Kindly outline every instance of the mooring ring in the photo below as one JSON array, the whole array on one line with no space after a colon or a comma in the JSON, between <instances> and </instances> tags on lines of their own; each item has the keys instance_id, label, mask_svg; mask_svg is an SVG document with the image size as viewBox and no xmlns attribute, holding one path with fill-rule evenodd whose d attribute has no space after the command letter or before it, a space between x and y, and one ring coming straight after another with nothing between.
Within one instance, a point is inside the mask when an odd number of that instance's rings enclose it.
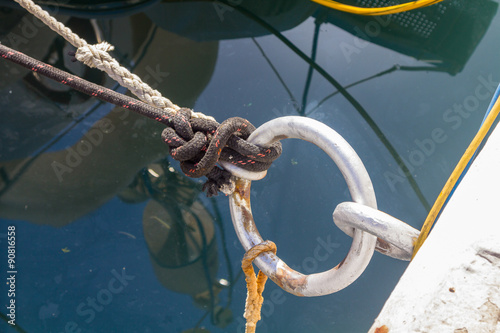
<instances>
[{"instance_id":1,"label":"mooring ring","mask_svg":"<svg viewBox=\"0 0 500 333\"><path fill-rule=\"evenodd\" d=\"M296 138L305 140L313 143L326 152L339 168L345 179L353 201L377 209L376 198L370 178L361 160L354 150L337 132L320 122L309 118L293 116L276 118L264 124L255 130L247 140L252 143L263 147L267 147L276 141L286 138ZM345 259L335 267L327 271L308 275L303 274L292 269L277 256L271 253L264 253L255 259L256 265L270 278L283 289L298 296L317 296L330 294L338 291L348 286L360 276L367 266L373 254L377 238L369 233L356 229L354 232L352 245ZM247 251L254 246L264 241L260 235L253 219L250 202L250 191L251 181L239 178L236 181L236 190L230 197L230 209L234 227L243 248Z\"/></svg>"},{"instance_id":2,"label":"mooring ring","mask_svg":"<svg viewBox=\"0 0 500 333\"><path fill-rule=\"evenodd\" d=\"M401 260L410 261L412 257L414 248L414 243L417 239L420 232L416 229L398 219L385 213L367 206L353 202L344 202L337 205L333 214L333 218L334 222L343 232L352 237L354 230L359 229L363 230L377 237L377 244L375 250L385 255Z\"/></svg>"}]
</instances>

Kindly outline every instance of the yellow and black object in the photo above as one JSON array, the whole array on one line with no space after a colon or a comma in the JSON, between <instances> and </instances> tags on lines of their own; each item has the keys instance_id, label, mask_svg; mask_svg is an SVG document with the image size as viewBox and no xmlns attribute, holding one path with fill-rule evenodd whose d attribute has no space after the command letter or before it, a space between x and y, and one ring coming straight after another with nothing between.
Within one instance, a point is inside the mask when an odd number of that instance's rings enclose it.
<instances>
[{"instance_id":1,"label":"yellow and black object","mask_svg":"<svg viewBox=\"0 0 500 333\"><path fill-rule=\"evenodd\" d=\"M498 9L498 3L491 0L455 0L440 2L431 6L405 12L383 16L367 16L352 14L330 9L325 7L317 11L314 15L321 20L332 24L362 39L429 63L436 69L455 75L462 70L489 27ZM362 7L382 7L393 5L394 1L386 0L342 0L344 4Z\"/></svg>"}]
</instances>

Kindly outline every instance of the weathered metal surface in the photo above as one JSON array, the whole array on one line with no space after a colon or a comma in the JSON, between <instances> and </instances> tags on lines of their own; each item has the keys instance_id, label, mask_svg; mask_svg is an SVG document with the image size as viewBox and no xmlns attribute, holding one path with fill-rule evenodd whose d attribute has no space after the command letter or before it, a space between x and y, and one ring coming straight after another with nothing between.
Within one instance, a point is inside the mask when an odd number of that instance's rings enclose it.
<instances>
[{"instance_id":1,"label":"weathered metal surface","mask_svg":"<svg viewBox=\"0 0 500 333\"><path fill-rule=\"evenodd\" d=\"M317 121L302 117L282 117L271 121L258 128L247 140L253 143L265 147L276 141L285 137L302 139L314 143L328 154L337 165L344 176L353 200L364 205L368 205L376 209L376 200L371 181L363 164L355 152L341 136L329 127ZM360 230L354 230L353 235L353 242L350 250L345 259L337 266L327 271L315 274L305 275L290 268L276 255L269 253L264 253L255 259L255 263L265 274L286 291L299 296L317 296L329 294L343 289L357 279L362 273L372 257L376 242L376 237ZM250 180L237 179L235 192L230 196L230 208L234 227L239 239L245 250L263 242L252 215L250 201Z\"/></svg>"},{"instance_id":2,"label":"weathered metal surface","mask_svg":"<svg viewBox=\"0 0 500 333\"><path fill-rule=\"evenodd\" d=\"M400 220L380 211L367 206L352 202L343 202L337 206L333 214L334 221L337 226L348 235L352 237L354 228L360 229L378 237L376 250L386 255L399 259L410 261L413 251L413 245L419 234L419 231Z\"/></svg>"}]
</instances>

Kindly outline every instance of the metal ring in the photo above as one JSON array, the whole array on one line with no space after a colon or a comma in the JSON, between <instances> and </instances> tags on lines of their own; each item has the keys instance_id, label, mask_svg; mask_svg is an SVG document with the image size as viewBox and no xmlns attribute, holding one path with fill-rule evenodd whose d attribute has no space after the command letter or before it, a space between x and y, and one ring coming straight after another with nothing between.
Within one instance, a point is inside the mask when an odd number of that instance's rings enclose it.
<instances>
[{"instance_id":1,"label":"metal ring","mask_svg":"<svg viewBox=\"0 0 500 333\"><path fill-rule=\"evenodd\" d=\"M343 232L352 237L355 229L360 229L378 237L375 250L381 253L397 259L409 261L412 257L414 245L413 244L419 236L419 231L404 222L376 209L353 202L343 202L337 206L333 214L333 218L334 222Z\"/></svg>"},{"instance_id":2,"label":"metal ring","mask_svg":"<svg viewBox=\"0 0 500 333\"><path fill-rule=\"evenodd\" d=\"M267 147L274 142L286 138L299 138L315 144L329 155L339 168L347 183L353 201L376 209L376 198L370 178L361 160L351 146L335 131L322 123L305 117L290 116L274 119L264 124L251 134L247 141L260 146ZM363 231L355 229L353 237L353 243L345 259L335 267L325 272L305 275L290 268L277 256L271 253L264 253L255 259L256 265L270 278L283 289L298 296L317 296L330 294L345 288L359 277L367 266L373 254L376 243L376 237ZM230 197L230 209L234 227L240 241L246 251L254 246L263 242L253 219L250 202L250 189L251 181L237 178L235 191Z\"/></svg>"},{"instance_id":3,"label":"metal ring","mask_svg":"<svg viewBox=\"0 0 500 333\"><path fill-rule=\"evenodd\" d=\"M232 175L236 177L241 178L248 180L259 180L264 178L267 174L267 170L261 171L252 171L244 169L238 166L226 161L223 161L219 160L219 164L226 170L229 171Z\"/></svg>"}]
</instances>

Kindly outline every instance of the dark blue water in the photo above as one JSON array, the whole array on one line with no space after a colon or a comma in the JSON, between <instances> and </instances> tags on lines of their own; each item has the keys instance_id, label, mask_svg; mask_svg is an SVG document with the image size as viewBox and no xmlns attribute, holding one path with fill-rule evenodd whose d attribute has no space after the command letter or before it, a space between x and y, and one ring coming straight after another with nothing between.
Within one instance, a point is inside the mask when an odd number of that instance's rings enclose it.
<instances>
[{"instance_id":1,"label":"dark blue water","mask_svg":"<svg viewBox=\"0 0 500 333\"><path fill-rule=\"evenodd\" d=\"M233 1L229 7L217 2L187 2L157 3L138 15L96 16L97 31L116 47L116 58L175 103L215 117L219 122L237 115L257 125L284 115L302 115L321 121L339 132L353 147L363 161L374 184L379 209L420 228L429 209L463 152L476 132L500 78L497 3L490 1L445 1L440 4L408 14L393 15L388 18L362 18L329 10L307 1ZM1 60L0 88L0 262L2 282L7 278L7 226L16 226L16 329L0 321L0 332L243 332L246 289L239 265L244 252L232 228L227 196L207 200L201 192L202 180L186 179L159 138L163 127L141 117L65 90ZM301 140L284 140L282 156L272 165L265 179L252 183L252 209L262 237L276 242L281 259L306 274L333 268L344 258L352 241L332 223L331 215L337 204L351 199L341 173L321 150ZM354 284L335 294L310 299L289 295L269 280L264 293L265 300L258 332L366 332L408 264L376 253L366 271ZM28 34L30 16L20 19L22 11L3 10L2 42L37 58L53 61L70 49L54 35L39 26ZM61 19L91 41L96 36L88 18L76 20L63 15ZM68 61L57 64L92 80L116 88L115 83ZM4 286L0 290L3 314L10 299ZM79 15L78 8L65 14Z\"/></svg>"}]
</instances>

